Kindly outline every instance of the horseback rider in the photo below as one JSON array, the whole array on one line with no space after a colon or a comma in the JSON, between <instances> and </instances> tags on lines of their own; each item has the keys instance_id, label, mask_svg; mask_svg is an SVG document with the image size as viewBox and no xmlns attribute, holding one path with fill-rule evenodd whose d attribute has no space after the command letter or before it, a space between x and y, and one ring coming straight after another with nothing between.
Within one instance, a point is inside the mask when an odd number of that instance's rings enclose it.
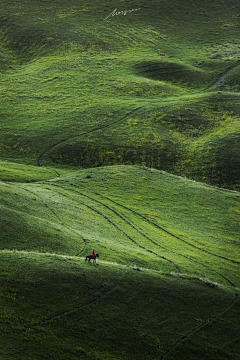
<instances>
[{"instance_id":1,"label":"horseback rider","mask_svg":"<svg viewBox=\"0 0 240 360\"><path fill-rule=\"evenodd\" d=\"M92 251L92 255L94 256L94 259L96 259L96 256L94 248Z\"/></svg>"}]
</instances>

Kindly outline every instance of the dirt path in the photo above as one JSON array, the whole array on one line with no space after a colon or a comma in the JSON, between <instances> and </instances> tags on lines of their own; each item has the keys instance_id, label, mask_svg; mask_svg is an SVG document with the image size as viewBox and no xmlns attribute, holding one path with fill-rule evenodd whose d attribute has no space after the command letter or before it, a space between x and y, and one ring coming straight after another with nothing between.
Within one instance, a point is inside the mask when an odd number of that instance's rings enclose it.
<instances>
[{"instance_id":1,"label":"dirt path","mask_svg":"<svg viewBox=\"0 0 240 360\"><path fill-rule=\"evenodd\" d=\"M212 87L219 84L223 81L226 76L232 69L231 69L226 73L216 82L212 85L210 86Z\"/></svg>"},{"instance_id":2,"label":"dirt path","mask_svg":"<svg viewBox=\"0 0 240 360\"><path fill-rule=\"evenodd\" d=\"M70 140L72 140L96 131L104 129L124 120L129 116L135 112L143 108L145 106L141 106L129 112L123 117L109 124L93 129L86 132L73 137L74 138L67 139L58 143L54 145L43 153L39 158L37 163L39 167L40 166L42 165L40 163L46 153L58 146L58 145L66 143Z\"/></svg>"},{"instance_id":3,"label":"dirt path","mask_svg":"<svg viewBox=\"0 0 240 360\"><path fill-rule=\"evenodd\" d=\"M96 131L103 128L108 127L122 120L123 120L130 115L136 111L142 108L143 107L138 107L140 108L135 109L129 113L128 113L122 118L118 120L113 122L113 123L106 125L102 127L91 130L88 132L81 134L77 136L78 137L84 135L88 134L88 133ZM42 154L39 158L37 163L39 167L40 166L42 165L40 163L43 158L45 154L60 144L62 144L67 142L71 139L67 139L67 140L61 142L54 145L43 153ZM234 69L232 68L226 73L216 82L212 85L211 84L210 88L221 83L229 72ZM73 137L72 139L77 138L75 137Z\"/></svg>"},{"instance_id":4,"label":"dirt path","mask_svg":"<svg viewBox=\"0 0 240 360\"><path fill-rule=\"evenodd\" d=\"M190 337L192 335L199 331L200 331L205 327L210 326L208 325L212 324L219 318L227 311L238 301L239 295L237 292L235 295L235 297L231 303L223 308L220 312L211 318L207 320L204 324L198 326L192 330L187 334L186 334L183 336L173 344L171 348L169 348L161 358L161 360L164 360L166 356L180 344Z\"/></svg>"}]
</instances>

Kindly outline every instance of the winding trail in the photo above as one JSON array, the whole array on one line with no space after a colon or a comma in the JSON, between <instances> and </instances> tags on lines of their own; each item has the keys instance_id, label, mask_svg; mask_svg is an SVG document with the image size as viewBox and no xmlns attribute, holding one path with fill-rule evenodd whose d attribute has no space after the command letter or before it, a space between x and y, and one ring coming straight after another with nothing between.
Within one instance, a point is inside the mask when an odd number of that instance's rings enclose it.
<instances>
[{"instance_id":1,"label":"winding trail","mask_svg":"<svg viewBox=\"0 0 240 360\"><path fill-rule=\"evenodd\" d=\"M135 112L139 110L145 106L141 106L129 112L123 117L119 119L112 122L112 123L101 126L91 130L87 131L72 138L67 139L56 144L51 147L42 154L39 158L37 163L39 167L40 165L40 163L46 153L47 153L53 149L61 144L64 144L70 141L71 140L77 139L80 137L102 129L110 127L121 121L126 119L129 116Z\"/></svg>"},{"instance_id":2,"label":"winding trail","mask_svg":"<svg viewBox=\"0 0 240 360\"><path fill-rule=\"evenodd\" d=\"M42 202L49 211L51 213L52 213L57 220L60 225L67 229L70 233L72 232L80 236L79 231L66 225L63 221L57 214L49 205L47 202L47 200L42 197L44 196L39 195L39 192L37 191L29 190L26 185L24 185L20 184L19 187L23 190L32 194ZM82 249L78 254L78 255L82 253L86 247L87 246L85 240L84 240L81 235L81 240L83 241L84 245ZM50 224L50 221L46 219L42 218L40 219L43 221L48 221ZM37 218L36 216L31 214L32 215L27 214L36 218ZM21 213L25 214L24 212ZM48 183L47 185L49 185ZM12 211L14 211L13 209Z\"/></svg>"},{"instance_id":3,"label":"winding trail","mask_svg":"<svg viewBox=\"0 0 240 360\"><path fill-rule=\"evenodd\" d=\"M112 123L101 126L91 130L87 131L72 138L67 139L56 144L52 146L44 152L43 151L42 155L38 158L37 165L40 166L42 165L40 163L46 153L47 153L53 149L61 144L63 144L80 137L96 131L101 130L105 128L109 127L127 118L128 116L144 107L145 106L142 106L135 109L128 113L123 117L118 120L112 122ZM210 88L219 84L223 81L227 74L235 68L235 67L229 70L216 82L212 85L211 84ZM58 176L60 176L57 172Z\"/></svg>"},{"instance_id":4,"label":"winding trail","mask_svg":"<svg viewBox=\"0 0 240 360\"><path fill-rule=\"evenodd\" d=\"M215 321L222 315L232 307L238 301L239 295L237 292L234 299L229 305L227 305L217 314L211 318L203 324L198 326L185 335L183 336L172 345L164 354L161 358L161 360L164 360L165 357L180 344L190 337L192 335L198 331L211 324Z\"/></svg>"},{"instance_id":5,"label":"winding trail","mask_svg":"<svg viewBox=\"0 0 240 360\"><path fill-rule=\"evenodd\" d=\"M107 197L97 193L94 194L101 196L106 199L112 202L118 206L123 208L137 215L153 225L161 230L166 233L174 237L180 241L185 243L190 246L208 254L212 256L217 257L236 264L240 264L240 261L235 260L224 257L220 255L215 254L205 249L203 249L183 239L169 231L160 226L147 218L139 213L123 205L118 203ZM194 242L198 242L197 240Z\"/></svg>"},{"instance_id":6,"label":"winding trail","mask_svg":"<svg viewBox=\"0 0 240 360\"><path fill-rule=\"evenodd\" d=\"M211 84L210 88L221 83L229 72L233 70L235 68L230 69L227 73L226 73L216 82L212 85Z\"/></svg>"},{"instance_id":7,"label":"winding trail","mask_svg":"<svg viewBox=\"0 0 240 360\"><path fill-rule=\"evenodd\" d=\"M83 202L81 202L82 205L86 207L90 210L96 213L102 217L107 221L120 232L127 238L137 246L146 251L170 263L180 272L180 270L177 264L163 256L162 256L147 248L141 245L131 237L117 225L104 214L100 211L89 205ZM80 195L84 196L85 195L80 193L76 192ZM122 220L126 221L125 220L124 218L120 216L122 219ZM70 198L74 201L75 200L76 202L76 199ZM134 228L129 222L128 225L130 225ZM116 212L114 213L119 216ZM113 210L109 208L112 212ZM89 198L92 200L95 200L93 199ZM101 205L105 206L102 204L101 204ZM150 241L152 240L150 239L149 239ZM156 245L160 246L157 244L156 244Z\"/></svg>"},{"instance_id":8,"label":"winding trail","mask_svg":"<svg viewBox=\"0 0 240 360\"><path fill-rule=\"evenodd\" d=\"M119 231L127 237L132 242L142 249L158 257L159 257L168 262L172 265L180 272L180 269L178 265L171 260L170 260L165 257L160 255L145 247L141 245L132 238L124 231L120 229L117 225L104 214L98 210L88 205L81 201L82 205L83 205L87 207L101 216L117 229ZM129 226L133 228L136 231L142 236L155 245L163 249L166 249L155 242L150 238L138 229L131 223L126 220L123 216L116 211L105 204L87 195L75 190L74 192L83 197L85 197L99 204L115 214ZM65 189L62 186L54 184L54 186L60 187L66 191L71 191ZM74 201L76 201L76 199L70 198Z\"/></svg>"},{"instance_id":9,"label":"winding trail","mask_svg":"<svg viewBox=\"0 0 240 360\"><path fill-rule=\"evenodd\" d=\"M80 310L97 303L99 301L108 294L112 292L117 286L117 282L114 282L111 286L106 289L101 289L101 295L97 297L93 297L93 299L89 302L85 304L75 308L61 312L60 314L56 314L33 325L35 327L41 325L57 318L58 318L69 315L70 314L75 313Z\"/></svg>"},{"instance_id":10,"label":"winding trail","mask_svg":"<svg viewBox=\"0 0 240 360\"><path fill-rule=\"evenodd\" d=\"M128 218L127 212L130 212L136 216L136 223L138 223L137 218L138 217L149 223L153 227L200 251L210 255L238 265L238 261L220 256L210 252L185 240L184 240L136 211L116 202L108 197L95 192L86 193L79 191L77 186L72 184L71 185L74 189L65 186L62 184L45 182L50 187L54 187L58 189L63 189L67 194L57 190L61 196L70 197L73 202L71 207L75 207L74 203L81 204L99 215L107 221L139 248L160 258L172 265L179 272L181 271L179 265L171 259L173 255L183 258L217 274L233 287L237 286L226 276L205 263L196 260L190 256L179 251L175 251L157 243L147 234L140 228L132 223ZM70 232L80 235L82 241L81 248L74 252L80 255L86 247L86 243L78 230L68 226L51 207L39 193L28 189L30 185L21 185L22 190L29 192L40 198L42 203L55 218L58 224L66 228ZM114 214L127 225L127 228L123 225L124 231L129 227L134 229L135 235L130 234L131 236L128 235L129 231L125 231L124 232L116 221L112 221L111 216L108 216L106 212L96 208L95 204L87 204L83 198L88 199ZM137 234L146 239L153 245L170 253L170 259L164 254L157 250L153 251L150 244L144 243L144 239L139 240ZM50 223L49 219L40 218L42 220ZM36 217L35 214L27 214L30 216ZM110 204L115 204L117 208L116 209ZM22 215L26 214L25 212L21 212ZM121 208L126 211L121 212ZM9 209L13 212L17 210ZM140 244L142 240L144 244ZM17 213L21 213L18 210Z\"/></svg>"},{"instance_id":11,"label":"winding trail","mask_svg":"<svg viewBox=\"0 0 240 360\"><path fill-rule=\"evenodd\" d=\"M39 326L46 324L56 319L62 318L75 313L84 309L101 301L105 297L111 294L118 286L118 282L116 280L110 285L106 287L98 289L99 296L94 296L90 299L86 303L79 306L73 306L72 308L64 310L59 313L55 314L29 325L22 330L25 333L29 331L29 329L35 329ZM212 325L234 306L239 300L239 293L235 292L235 296L231 302L227 304L223 305L220 311L209 318L202 324L196 326L189 331L183 335L170 346L159 359L163 360L167 359L170 354L180 345L183 343L193 335L207 327ZM54 254L48 253L42 253L30 251L4 250L0 250L0 253L12 253L21 254L51 256L55 256L61 258L69 258L69 255ZM100 263L124 267L129 267L126 265L118 264L114 263L114 264L102 261ZM235 337L232 341L238 341L239 337ZM150 269L141 269L145 270L157 271ZM158 270L159 274L162 274ZM203 281L203 279L199 279Z\"/></svg>"},{"instance_id":12,"label":"winding trail","mask_svg":"<svg viewBox=\"0 0 240 360\"><path fill-rule=\"evenodd\" d=\"M98 203L114 213L143 236L156 246L169 252L176 255L183 257L189 261L202 266L203 267L216 273L221 277L233 287L236 288L236 285L232 281L222 274L216 270L211 268L207 265L195 260L188 256L169 249L163 246L158 244L151 239L146 235L139 230L134 227L131 223L127 222L125 218L113 209L109 207L105 204L83 193L76 190L72 190L67 189L63 186L56 184L51 184L62 189L68 192L74 191L74 193L89 199ZM82 205L88 208L102 217L106 220L132 242L139 247L144 250L171 263L180 272L179 266L177 264L163 256L160 255L145 247L141 245L131 237L124 231L120 229L118 225L117 225L111 220L103 213L92 206L88 205L81 200ZM183 240L177 236L167 230L156 224L137 212L126 207L122 205L122 207L128 210L133 212L135 215L139 216L151 224L155 227L171 236L172 236L181 241ZM193 247L198 249L200 252L204 250L193 245ZM70 198L74 201L77 201L76 198ZM184 240L187 245L191 245L191 244ZM71 185L75 188L77 186ZM209 255L213 255L211 252ZM108 197L107 199L111 201ZM226 258L225 260L230 260ZM120 204L117 205L121 206Z\"/></svg>"}]
</instances>

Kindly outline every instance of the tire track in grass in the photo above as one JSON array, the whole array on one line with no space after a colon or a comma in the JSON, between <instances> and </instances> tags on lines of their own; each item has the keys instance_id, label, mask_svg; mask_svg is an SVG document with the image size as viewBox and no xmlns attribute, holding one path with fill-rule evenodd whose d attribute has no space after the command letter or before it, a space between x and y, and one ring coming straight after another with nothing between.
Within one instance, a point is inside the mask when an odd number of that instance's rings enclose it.
<instances>
[{"instance_id":1,"label":"tire track in grass","mask_svg":"<svg viewBox=\"0 0 240 360\"><path fill-rule=\"evenodd\" d=\"M101 291L101 295L96 298L94 298L89 302L88 303L76 308L69 310L67 310L43 320L27 328L35 327L41 325L57 318L71 314L81 309L89 306L93 304L95 304L110 293L116 288L118 284L116 280L111 286L106 289L102 289ZM8 253L13 254L11 253L24 254L42 255L47 256L54 256L64 258L70 258L70 256L68 255L55 254L47 253L32 252L27 251L7 250L0 250L0 252L4 253ZM24 330L27 331L27 329Z\"/></svg>"},{"instance_id":2,"label":"tire track in grass","mask_svg":"<svg viewBox=\"0 0 240 360\"><path fill-rule=\"evenodd\" d=\"M118 283L116 281L106 289L101 290L101 295L96 298L93 298L92 300L85 304L70 310L67 310L60 313L54 315L36 323L32 324L23 330L23 332L27 332L30 328L34 329L36 327L47 323L51 321L76 312L100 301L103 297L108 295L110 293L117 287ZM204 324L197 326L190 331L179 339L162 355L160 359L163 360L179 345L187 339L198 331L202 330L205 326L210 325L218 319L222 315L228 311L238 301L239 295L238 293L235 293L235 297L229 305L225 305L223 309L217 314L211 318L207 320ZM15 253L32 254L52 256L61 257L65 258L70 256L66 255L53 254L43 253L31 252L11 250L1 250L0 252L5 253ZM235 338L233 341L237 340L239 338ZM118 265L122 266L121 264Z\"/></svg>"},{"instance_id":3,"label":"tire track in grass","mask_svg":"<svg viewBox=\"0 0 240 360\"><path fill-rule=\"evenodd\" d=\"M153 244L159 247L161 247L160 245L155 242L141 231L134 226L133 224L128 221L121 215L116 211L105 204L89 196L82 193L79 193L79 194L88 198L96 202L105 207L119 217L128 225L131 227L141 235L144 237ZM179 266L172 261L162 256L160 257L169 262L180 272L180 270ZM150 250L148 250L145 248L148 252L154 253L152 254L156 255L155 253ZM138 246L140 246L139 244ZM158 256L160 256L159 254Z\"/></svg>"},{"instance_id":4,"label":"tire track in grass","mask_svg":"<svg viewBox=\"0 0 240 360\"><path fill-rule=\"evenodd\" d=\"M104 218L119 231L123 233L129 240L144 250L171 263L173 265L172 261L158 254L157 254L150 250L145 248L139 244L123 231L115 224L102 213L90 206L85 204L86 203L80 202L85 206L94 211ZM186 258L187 260L199 265L217 274L230 284L234 288L237 286L226 277L217 271L212 269L208 266L191 258L187 256L164 247L156 243L156 245L170 253ZM96 193L95 194L104 198L129 211L142 218L154 226L168 234L180 240L181 242L181 239L167 230L156 224L144 216L131 209L112 200L100 194ZM74 192L78 194L89 198L97 202L98 201L78 191L74 190L68 190L63 186L56 184L52 184L50 185L57 187L69 192ZM183 240L185 242L189 245L191 244ZM74 201L77 199L70 198ZM175 263L174 267L178 266ZM196 247L197 249L201 250L200 248ZM70 186L78 187L74 185ZM67 196L62 194L61 194L63 196ZM179 266L179 271L180 272Z\"/></svg>"},{"instance_id":5,"label":"tire track in grass","mask_svg":"<svg viewBox=\"0 0 240 360\"><path fill-rule=\"evenodd\" d=\"M97 128L87 131L74 137L60 142L54 145L45 151L39 158L37 162L38 166L40 166L40 162L43 158L45 154L56 147L61 144L67 143L68 141L76 139L82 136L84 136L93 132L104 129L105 128L110 127L115 124L124 120L129 116L135 112L143 108L145 106L141 106L129 112L123 117L119 119L112 122L112 123L101 126Z\"/></svg>"},{"instance_id":6,"label":"tire track in grass","mask_svg":"<svg viewBox=\"0 0 240 360\"><path fill-rule=\"evenodd\" d=\"M236 342L240 343L239 342L240 335L236 337L229 341L223 345L222 346L221 348L223 349L227 346L228 346L233 343Z\"/></svg>"},{"instance_id":7,"label":"tire track in grass","mask_svg":"<svg viewBox=\"0 0 240 360\"><path fill-rule=\"evenodd\" d=\"M40 195L39 194L38 192L36 195L37 189L35 192L31 190L24 188L26 187L22 185L22 186L20 185L19 187L24 190L24 191L29 192L32 194L34 194L35 198L37 196L40 200L47 208L57 219L59 223L65 227L66 227L56 213L49 207L44 198ZM45 189L49 190L48 188Z\"/></svg>"},{"instance_id":8,"label":"tire track in grass","mask_svg":"<svg viewBox=\"0 0 240 360\"><path fill-rule=\"evenodd\" d=\"M95 193L95 194L107 199L108 200L112 202L118 206L122 207L131 212L137 215L161 230L166 233L174 237L180 241L185 243L190 246L206 253L212 256L214 256L222 259L236 264L240 264L240 262L236 260L231 259L212 253L209 251L201 248L195 245L190 243L187 241L183 239L182 239L176 235L165 229L159 225L150 220L144 216L129 208L123 205L118 203L111 199L107 197L97 193Z\"/></svg>"},{"instance_id":9,"label":"tire track in grass","mask_svg":"<svg viewBox=\"0 0 240 360\"><path fill-rule=\"evenodd\" d=\"M102 290L102 292L100 296L96 298L94 298L89 302L88 303L78 307L76 307L70 310L67 310L43 320L30 325L26 328L21 331L26 332L30 329L33 329L40 325L46 324L47 323L51 321L62 317L71 314L75 313L80 310L97 303L98 302L104 297L111 293L117 287L118 283L115 281L111 286L104 290Z\"/></svg>"},{"instance_id":10,"label":"tire track in grass","mask_svg":"<svg viewBox=\"0 0 240 360\"><path fill-rule=\"evenodd\" d=\"M68 226L64 224L64 223L61 219L49 206L45 201L45 200L42 196L31 190L27 189L26 189L23 185L19 187L26 191L31 193L38 197L46 207L57 219L60 225L64 227L66 229L71 232L77 233L78 236L80 236L79 232L76 229L68 227ZM87 246L85 240L82 238L84 245L83 249L76 255L78 255L82 253L86 247ZM51 190L47 188L45 188L48 190ZM42 218L44 222L44 220L46 219ZM47 185L49 185L48 183Z\"/></svg>"},{"instance_id":11,"label":"tire track in grass","mask_svg":"<svg viewBox=\"0 0 240 360\"><path fill-rule=\"evenodd\" d=\"M36 327L47 323L53 320L75 313L80 310L97 303L104 297L113 291L117 287L118 283L116 281L106 289L101 290L101 295L96 298L93 298L92 300L85 304L70 310L67 310L60 313L54 315L36 323L32 324L25 329L23 329L23 332L27 332L30 328L34 329ZM210 325L218 319L222 315L229 310L238 301L239 295L237 292L234 299L229 305L225 305L223 309L217 314L210 319L208 319L205 323L198 326L194 328L175 342L161 357L160 359L163 360L179 345L187 339L198 331L202 330L205 326ZM69 257L66 255L52 254L38 253L34 252L18 251L3 250L0 252L17 253L21 253L47 255L61 257ZM237 340L237 338L233 340Z\"/></svg>"},{"instance_id":12,"label":"tire track in grass","mask_svg":"<svg viewBox=\"0 0 240 360\"><path fill-rule=\"evenodd\" d=\"M111 293L117 287L118 283L115 281L112 285L105 290L101 290L102 292L100 296L96 298L94 298L89 302L88 303L70 310L67 310L43 320L39 322L34 324L34 328L36 326L38 326L53 320L76 312L82 309L97 303L99 301L104 297Z\"/></svg>"},{"instance_id":13,"label":"tire track in grass","mask_svg":"<svg viewBox=\"0 0 240 360\"><path fill-rule=\"evenodd\" d=\"M119 231L123 233L128 239L134 243L139 247L144 250L158 257L159 257L168 262L172 265L180 272L180 269L178 265L172 261L163 256L160 255L156 253L151 250L147 249L134 240L122 230L108 218L101 212L86 204L82 202L82 206L83 205L96 212L101 216L103 217L112 225ZM155 245L162 248L159 244L156 243L151 239L139 230L136 228L130 223L122 216L114 210L106 205L95 199L82 193L75 190L67 190L68 191L74 192L81 196L86 197L89 199L98 203L102 206L106 207L107 209L111 211L120 218L129 226L131 227ZM63 187L59 185L54 184L53 186L56 186L61 188L65 190L66 192L66 189ZM77 200L73 199L71 199L75 201Z\"/></svg>"},{"instance_id":14,"label":"tire track in grass","mask_svg":"<svg viewBox=\"0 0 240 360\"><path fill-rule=\"evenodd\" d=\"M138 243L134 240L126 233L122 230L106 216L103 213L88 205L83 202L80 203L84 206L85 206L94 212L95 212L106 220L120 232L125 236L132 242L142 249L156 256L161 258L166 261L171 263L171 265L172 265L179 269L179 271L180 271L179 267L170 260L156 253L155 253L151 250L147 249ZM80 195L84 196L85 195L76 191L75 192L79 195ZM58 185L53 185L64 189L66 191L63 187ZM74 201L76 201L76 199L70 198ZM95 200L91 198L89 198L92 200Z\"/></svg>"},{"instance_id":15,"label":"tire track in grass","mask_svg":"<svg viewBox=\"0 0 240 360\"><path fill-rule=\"evenodd\" d=\"M79 256L86 248L87 247L87 243L86 243L85 239L82 239L84 243L84 248L74 256Z\"/></svg>"},{"instance_id":16,"label":"tire track in grass","mask_svg":"<svg viewBox=\"0 0 240 360\"><path fill-rule=\"evenodd\" d=\"M161 360L165 360L163 359L172 352L178 345L182 343L192 335L198 331L202 329L206 326L211 324L222 315L226 312L232 307L233 307L236 302L238 301L239 295L237 292L234 299L229 305L226 305L218 314L214 316L210 319L206 321L205 322L205 323L196 327L178 340L162 355Z\"/></svg>"},{"instance_id":17,"label":"tire track in grass","mask_svg":"<svg viewBox=\"0 0 240 360\"><path fill-rule=\"evenodd\" d=\"M110 201L111 201L117 205L124 208L129 211L142 218L154 226L165 232L170 235L176 238L185 242L190 245L192 245L191 244L181 239L177 236L173 234L167 230L156 224L144 216L129 208L114 201L110 199L109 198L97 193L95 193L95 194L104 198ZM180 256L181 256L195 263L199 264L208 269L212 271L212 269L202 263L198 262L199 261L194 260L187 256L168 249L164 247L159 245L159 247L160 247L167 251L177 255ZM213 271L220 276L228 282L232 287L236 287L236 285L223 275L215 270ZM200 250L202 249L193 245L193 247L195 247ZM211 253L208 254L212 255ZM230 258L229 261L231 261Z\"/></svg>"},{"instance_id":18,"label":"tire track in grass","mask_svg":"<svg viewBox=\"0 0 240 360\"><path fill-rule=\"evenodd\" d=\"M151 250L147 249L138 243L128 235L125 231L121 230L118 226L105 215L103 213L88 205L83 202L82 201L82 205L88 208L94 212L95 212L106 220L120 232L132 242L139 247L147 252L148 252L166 261L171 263L172 266L173 264L173 262L162 256L156 253ZM173 265L176 267L176 264Z\"/></svg>"},{"instance_id":19,"label":"tire track in grass","mask_svg":"<svg viewBox=\"0 0 240 360\"><path fill-rule=\"evenodd\" d=\"M158 245L160 247L169 252L182 257L186 258L186 259L204 267L209 270L216 273L217 274L230 284L231 286L235 288L237 286L232 282L226 277L217 271L212 269L208 266L189 257L180 253L178 253L172 250L170 250L162 246ZM108 198L97 193L94 193L99 196L99 195L111 201L117 205L121 206L146 220L153 225L161 230L178 239L178 237L170 232L164 229L158 225L154 223L142 215L138 213L137 212L117 203ZM150 250L146 249L140 245L134 240L132 239L126 234L121 230L113 223L108 219L107 220L120 231L133 242L138 246L146 251L150 252L159 257L164 258L159 255L155 253ZM56 186L61 188L65 190L66 191L72 191L77 193L78 194L88 197L88 196L81 193L75 190L67 190L63 187L59 185L54 184L53 186ZM104 216L101 212L100 215L104 217ZM96 209L92 208L93 212L94 211ZM76 187L77 186L71 185L72 186ZM171 262L170 260L167 261ZM86 203L85 206L87 206ZM179 240L181 240L180 237Z\"/></svg>"},{"instance_id":20,"label":"tire track in grass","mask_svg":"<svg viewBox=\"0 0 240 360\"><path fill-rule=\"evenodd\" d=\"M61 225L65 227L66 227L61 220L57 215L47 204L43 199L43 197L38 194L37 190L35 191L27 189L26 186L28 186L27 184L23 184L19 183L18 186L22 191L27 192L28 192L34 195L34 201L38 197L42 203L43 204L44 204L47 209L55 216L60 224ZM50 224L50 221L43 218L41 218L31 214L29 214L26 212L20 211L13 209L11 209L7 207L9 210L17 212L24 214L28 216L32 216L32 217L41 219L43 221L48 221ZM28 198L25 199L28 201ZM10 186L9 186L10 188L12 187ZM48 185L47 183L46 185ZM37 191L37 195L36 193ZM26 207L27 209L27 206Z\"/></svg>"}]
</instances>

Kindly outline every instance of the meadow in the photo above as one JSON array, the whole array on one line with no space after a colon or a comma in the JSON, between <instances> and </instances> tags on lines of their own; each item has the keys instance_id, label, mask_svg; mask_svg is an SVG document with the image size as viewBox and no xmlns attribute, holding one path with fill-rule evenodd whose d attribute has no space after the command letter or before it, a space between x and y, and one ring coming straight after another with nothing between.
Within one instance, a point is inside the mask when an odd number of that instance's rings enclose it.
<instances>
[{"instance_id":1,"label":"meadow","mask_svg":"<svg viewBox=\"0 0 240 360\"><path fill-rule=\"evenodd\" d=\"M7 359L120 359L128 360L153 359L240 359L239 243L240 225L240 172L239 79L240 69L239 4L232 0L202 1L198 3L191 0L112 1L2 0L0 7L0 115L1 119L0 164L0 292L0 359ZM85 263L85 258L94 248L100 255L97 265ZM140 9L133 14L107 16L114 10Z\"/></svg>"}]
</instances>

